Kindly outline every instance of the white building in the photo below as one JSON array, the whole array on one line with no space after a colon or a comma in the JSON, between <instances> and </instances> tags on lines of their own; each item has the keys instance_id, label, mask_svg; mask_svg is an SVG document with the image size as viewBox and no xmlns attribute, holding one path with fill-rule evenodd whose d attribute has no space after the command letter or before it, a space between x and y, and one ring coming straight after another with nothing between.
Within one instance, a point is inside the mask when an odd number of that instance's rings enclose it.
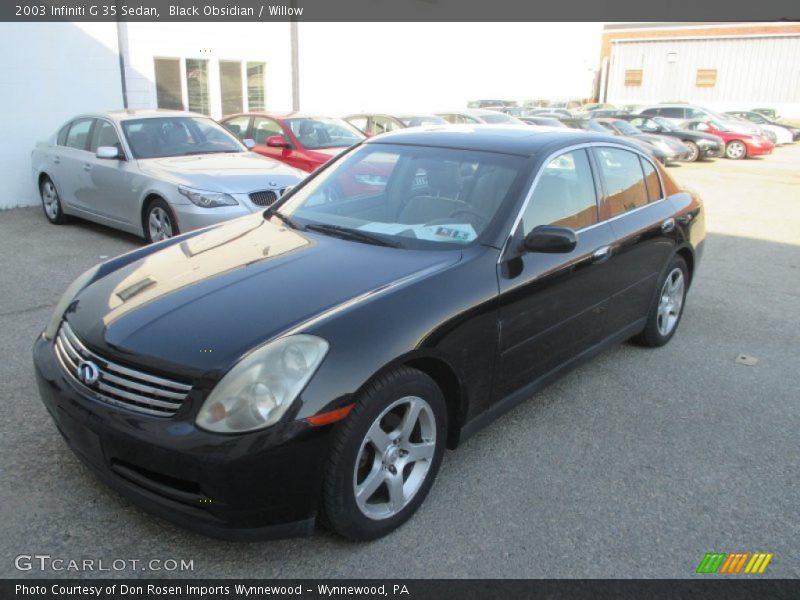
<instances>
[{"instance_id":1,"label":"white building","mask_svg":"<svg viewBox=\"0 0 800 600\"><path fill-rule=\"evenodd\" d=\"M606 25L603 36L602 53L604 73L601 82L600 99L615 105L646 104L662 102L688 102L721 111L760 108L773 108L782 116L800 118L800 23L675 23L671 24L624 24Z\"/></svg>"},{"instance_id":2,"label":"white building","mask_svg":"<svg viewBox=\"0 0 800 600\"><path fill-rule=\"evenodd\" d=\"M79 113L122 108L184 108L217 117L249 109L285 113L293 108L292 41L290 23L64 23L0 23L0 170L5 176L0 208L38 204L39 199L30 174L30 153L35 143L48 137L66 120ZM590 96L602 24L459 23L299 23L298 101L301 110L337 115L364 111L433 111L463 108L469 99L498 97L520 100L539 97L570 98ZM552 55L553 47L561 47L555 59ZM560 42L569 37L568 48Z\"/></svg>"}]
</instances>

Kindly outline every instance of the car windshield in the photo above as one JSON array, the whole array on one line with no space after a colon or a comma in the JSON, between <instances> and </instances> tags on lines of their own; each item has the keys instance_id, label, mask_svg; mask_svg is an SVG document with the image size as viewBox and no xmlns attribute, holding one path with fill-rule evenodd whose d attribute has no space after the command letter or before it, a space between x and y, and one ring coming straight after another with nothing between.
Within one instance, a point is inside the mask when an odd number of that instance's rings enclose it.
<instances>
[{"instance_id":1,"label":"car windshield","mask_svg":"<svg viewBox=\"0 0 800 600\"><path fill-rule=\"evenodd\" d=\"M212 120L204 117L172 116L166 117L131 119L122 121L122 130L134 157L141 159L200 154L245 152L246 148L232 135Z\"/></svg>"},{"instance_id":2,"label":"car windshield","mask_svg":"<svg viewBox=\"0 0 800 600\"><path fill-rule=\"evenodd\" d=\"M440 117L433 115L427 115L423 116L402 116L398 118L408 127L414 127L430 125L447 125L447 121Z\"/></svg>"},{"instance_id":3,"label":"car windshield","mask_svg":"<svg viewBox=\"0 0 800 600\"><path fill-rule=\"evenodd\" d=\"M660 126L668 131L675 131L677 130L676 126L671 123L668 119L661 117L653 117L652 120L656 122Z\"/></svg>"},{"instance_id":4,"label":"car windshield","mask_svg":"<svg viewBox=\"0 0 800 600\"><path fill-rule=\"evenodd\" d=\"M297 227L364 241L370 238L376 243L411 248L435 248L466 245L475 242L506 203L512 198L526 161L523 157L477 151L374 143L364 145L345 155L298 190L276 209L284 219L288 218Z\"/></svg>"},{"instance_id":5,"label":"car windshield","mask_svg":"<svg viewBox=\"0 0 800 600\"><path fill-rule=\"evenodd\" d=\"M491 124L515 124L519 123L519 120L506 114L497 112L498 113L482 113L478 116L483 122Z\"/></svg>"},{"instance_id":6,"label":"car windshield","mask_svg":"<svg viewBox=\"0 0 800 600\"><path fill-rule=\"evenodd\" d=\"M366 137L357 129L342 119L328 118L292 118L284 120L302 146L307 149L318 149L348 147L362 141Z\"/></svg>"},{"instance_id":7,"label":"car windshield","mask_svg":"<svg viewBox=\"0 0 800 600\"><path fill-rule=\"evenodd\" d=\"M616 129L621 133L625 135L637 135L642 133L638 128L626 121L615 121L613 124Z\"/></svg>"}]
</instances>

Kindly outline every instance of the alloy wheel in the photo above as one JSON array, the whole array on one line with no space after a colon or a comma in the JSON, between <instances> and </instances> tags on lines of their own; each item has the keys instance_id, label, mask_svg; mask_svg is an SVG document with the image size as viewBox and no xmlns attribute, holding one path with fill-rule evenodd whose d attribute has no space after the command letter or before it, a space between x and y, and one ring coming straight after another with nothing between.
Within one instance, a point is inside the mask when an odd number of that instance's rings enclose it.
<instances>
[{"instance_id":1,"label":"alloy wheel","mask_svg":"<svg viewBox=\"0 0 800 600\"><path fill-rule=\"evenodd\" d=\"M172 237L173 233L173 229L171 219L167 211L159 206L152 208L149 214L148 223L150 237L153 242L161 241Z\"/></svg>"},{"instance_id":2,"label":"alloy wheel","mask_svg":"<svg viewBox=\"0 0 800 600\"><path fill-rule=\"evenodd\" d=\"M690 150L690 154L686 159L687 162L695 162L699 157L699 149L697 145L690 142L686 144Z\"/></svg>"},{"instance_id":3,"label":"alloy wheel","mask_svg":"<svg viewBox=\"0 0 800 600\"><path fill-rule=\"evenodd\" d=\"M746 153L746 149L743 143L738 141L734 141L729 143L726 149L726 153L729 158L734 159L739 159L744 157Z\"/></svg>"},{"instance_id":4,"label":"alloy wheel","mask_svg":"<svg viewBox=\"0 0 800 600\"><path fill-rule=\"evenodd\" d=\"M51 181L47 180L42 184L41 194L45 212L50 220L55 220L58 216L60 210L58 196L56 189Z\"/></svg>"},{"instance_id":5,"label":"alloy wheel","mask_svg":"<svg viewBox=\"0 0 800 600\"><path fill-rule=\"evenodd\" d=\"M436 423L433 411L427 401L417 396L407 396L393 402L374 420L361 444L353 473L353 489L357 506L362 513L369 518L377 520L393 517L405 508L422 486L429 472L436 448Z\"/></svg>"},{"instance_id":6,"label":"alloy wheel","mask_svg":"<svg viewBox=\"0 0 800 600\"><path fill-rule=\"evenodd\" d=\"M685 285L685 281L683 273L681 269L676 267L669 274L666 279L662 288L659 300L657 315L657 326L659 333L663 336L669 335L675 327L679 319L684 298Z\"/></svg>"}]
</instances>

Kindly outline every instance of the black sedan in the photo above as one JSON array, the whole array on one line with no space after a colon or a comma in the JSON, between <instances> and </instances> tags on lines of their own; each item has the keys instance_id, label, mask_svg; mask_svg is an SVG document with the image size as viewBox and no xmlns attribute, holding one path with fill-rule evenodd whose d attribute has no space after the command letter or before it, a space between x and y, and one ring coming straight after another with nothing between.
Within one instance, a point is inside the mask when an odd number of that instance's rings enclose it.
<instances>
[{"instance_id":1,"label":"black sedan","mask_svg":"<svg viewBox=\"0 0 800 600\"><path fill-rule=\"evenodd\" d=\"M261 213L179 236L112 259L84 273L68 288L34 347L35 369L42 400L70 447L102 480L149 511L207 534L237 539L308 534L320 518L341 535L360 541L383 536L405 522L426 498L445 451L579 363L611 345L633 337L644 346L661 347L675 335L703 246L705 223L701 200L692 193L680 190L664 169L638 146L615 137L578 131L540 132L527 128L471 126L409 130L377 136L337 157ZM461 525L454 505L453 527Z\"/></svg>"},{"instance_id":2,"label":"black sedan","mask_svg":"<svg viewBox=\"0 0 800 600\"><path fill-rule=\"evenodd\" d=\"M652 117L645 115L629 114L616 117L628 121L635 127L643 132L671 137L679 140L688 147L691 153L684 159L688 162L695 162L700 158L723 157L725 149L725 141L718 136L708 133L680 128L668 120L661 117Z\"/></svg>"}]
</instances>

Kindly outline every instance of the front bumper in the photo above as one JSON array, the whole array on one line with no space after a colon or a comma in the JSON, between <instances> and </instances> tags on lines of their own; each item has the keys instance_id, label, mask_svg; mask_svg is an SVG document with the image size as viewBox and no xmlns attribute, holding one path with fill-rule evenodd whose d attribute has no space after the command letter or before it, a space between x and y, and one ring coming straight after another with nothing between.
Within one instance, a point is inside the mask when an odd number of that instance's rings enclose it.
<instances>
[{"instance_id":1,"label":"front bumper","mask_svg":"<svg viewBox=\"0 0 800 600\"><path fill-rule=\"evenodd\" d=\"M51 343L40 336L35 343L33 354L38 387L45 406L72 450L103 481L141 507L176 524L215 537L238 540L289 537L309 534L313 531L321 490L323 468L328 451L329 427L313 428L301 421L291 421L257 432L239 435L219 435L196 429L192 419L153 417L110 406L80 393L58 364Z\"/></svg>"}]
</instances>

